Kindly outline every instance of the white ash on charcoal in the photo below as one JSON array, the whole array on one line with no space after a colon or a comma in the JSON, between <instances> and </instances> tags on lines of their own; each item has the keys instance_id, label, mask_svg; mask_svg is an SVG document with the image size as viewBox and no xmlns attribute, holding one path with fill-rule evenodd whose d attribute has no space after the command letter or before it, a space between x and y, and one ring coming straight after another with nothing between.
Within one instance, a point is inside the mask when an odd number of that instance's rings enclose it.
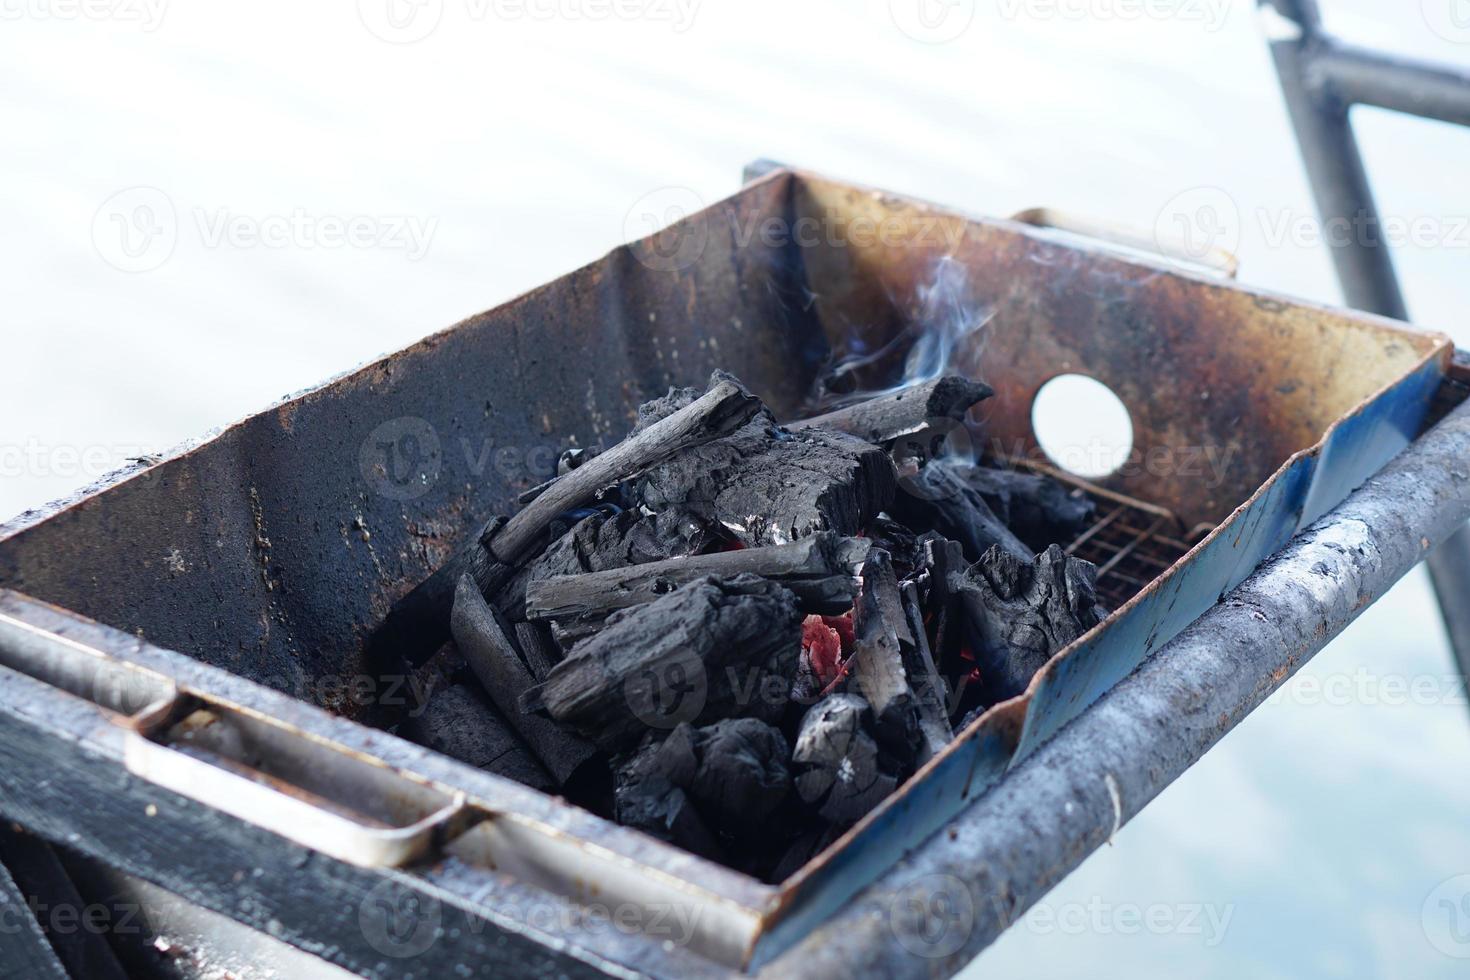
<instances>
[{"instance_id":1,"label":"white ash on charcoal","mask_svg":"<svg viewBox=\"0 0 1470 980\"><path fill-rule=\"evenodd\" d=\"M794 746L792 768L796 790L801 799L823 818L837 825L850 825L865 815L897 787L899 776L894 761L881 752L873 731L872 709L862 697L852 694L832 694L810 708L801 723Z\"/></svg>"},{"instance_id":2,"label":"white ash on charcoal","mask_svg":"<svg viewBox=\"0 0 1470 980\"><path fill-rule=\"evenodd\" d=\"M792 593L780 585L747 573L729 578L703 577L641 606L614 613L599 632L577 643L540 686L526 693L521 702L529 711L543 711L555 722L586 737L607 751L623 750L638 742L649 729L671 729L682 721L703 724L730 717L754 717L777 722L786 708L800 647L801 616Z\"/></svg>"},{"instance_id":3,"label":"white ash on charcoal","mask_svg":"<svg viewBox=\"0 0 1470 980\"><path fill-rule=\"evenodd\" d=\"M629 510L613 513L598 511L583 515L564 533L554 539L547 548L516 573L494 596L495 604L512 620L527 619L526 593L530 583L645 564L683 556L697 555L716 545L720 540L709 525L682 508L672 508L655 514Z\"/></svg>"},{"instance_id":4,"label":"white ash on charcoal","mask_svg":"<svg viewBox=\"0 0 1470 980\"><path fill-rule=\"evenodd\" d=\"M825 530L847 535L856 534L891 503L897 484L891 461L881 448L842 432L815 427L792 433L780 427L768 410L763 410L734 434L695 446L655 464L636 481L634 495L651 511L679 505L728 529L741 543L751 547L783 544ZM672 393L659 410L667 410L694 393Z\"/></svg>"},{"instance_id":5,"label":"white ash on charcoal","mask_svg":"<svg viewBox=\"0 0 1470 980\"><path fill-rule=\"evenodd\" d=\"M1098 621L1093 567L1052 547L1034 554L1034 535L1066 536L1092 519L1090 505L1043 478L906 456L902 494L892 456L955 428L989 388L958 378L940 378L785 426L736 380L717 371L706 390L676 389L642 406L629 437L611 448L565 456L554 479L522 495L520 512L487 522L464 550L395 608L371 642L374 650L416 664L450 632L469 669L403 732L457 757L561 794L618 821L770 881L791 873L867 813L954 738L953 719L1021 691L1046 659ZM445 728L457 724L486 730L483 742Z\"/></svg>"},{"instance_id":6,"label":"white ash on charcoal","mask_svg":"<svg viewBox=\"0 0 1470 980\"><path fill-rule=\"evenodd\" d=\"M941 751L953 738L948 715L948 690L932 658L917 587L913 582L899 582L886 551L874 550L863 570L861 595L854 612L854 653L849 691L862 695L874 711L875 733L904 773L924 763Z\"/></svg>"},{"instance_id":7,"label":"white ash on charcoal","mask_svg":"<svg viewBox=\"0 0 1470 980\"><path fill-rule=\"evenodd\" d=\"M765 408L737 381L723 372L715 372L705 393L682 401L678 408L643 426L613 448L591 457L556 479L512 518L493 517L484 524L466 546L432 576L395 604L367 644L368 662L380 666L419 665L433 654L449 636L449 617L460 578L468 572L485 596L494 596L547 542L550 525L563 515L594 503L608 488L636 476L664 458L736 432Z\"/></svg>"},{"instance_id":8,"label":"white ash on charcoal","mask_svg":"<svg viewBox=\"0 0 1470 980\"><path fill-rule=\"evenodd\" d=\"M1022 694L1037 671L1054 655L1103 619L1096 597L1096 568L1091 563L1067 555L1055 544L1031 560L1022 561L996 547L987 552L981 560L958 574L951 572L947 584L962 607L968 649L973 653L984 703L991 704Z\"/></svg>"},{"instance_id":9,"label":"white ash on charcoal","mask_svg":"<svg viewBox=\"0 0 1470 980\"><path fill-rule=\"evenodd\" d=\"M827 413L789 424L793 432L815 427L844 432L875 444L882 444L937 428L942 432L953 427L941 424L962 421L972 406L995 393L988 385L958 376L945 376L929 381L904 387L850 404Z\"/></svg>"},{"instance_id":10,"label":"white ash on charcoal","mask_svg":"<svg viewBox=\"0 0 1470 980\"><path fill-rule=\"evenodd\" d=\"M905 770L910 768L919 753L920 738L917 700L909 683L901 648L900 632L912 646L913 641L903 610L897 581L886 552L872 552L863 570L861 595L854 611L854 649L849 691L862 696L872 710L874 733Z\"/></svg>"},{"instance_id":11,"label":"white ash on charcoal","mask_svg":"<svg viewBox=\"0 0 1470 980\"><path fill-rule=\"evenodd\" d=\"M792 784L789 768L791 749L779 729L753 718L727 719L701 728L682 723L660 741L649 739L639 750L618 764L615 775L615 812L618 822L642 828L666 839L692 830L696 846L705 847L708 830L713 829L726 843L770 832L764 824L788 798Z\"/></svg>"},{"instance_id":12,"label":"white ash on charcoal","mask_svg":"<svg viewBox=\"0 0 1470 980\"><path fill-rule=\"evenodd\" d=\"M841 537L830 532L821 532L811 537L787 545L739 549L622 566L603 571L540 577L529 583L524 608L528 618L543 620L584 620L601 618L616 610L646 603L704 576L731 577L745 572L778 582L795 594L799 608L806 613L839 614L851 608L857 592L856 570L867 557L871 544L867 539Z\"/></svg>"}]
</instances>

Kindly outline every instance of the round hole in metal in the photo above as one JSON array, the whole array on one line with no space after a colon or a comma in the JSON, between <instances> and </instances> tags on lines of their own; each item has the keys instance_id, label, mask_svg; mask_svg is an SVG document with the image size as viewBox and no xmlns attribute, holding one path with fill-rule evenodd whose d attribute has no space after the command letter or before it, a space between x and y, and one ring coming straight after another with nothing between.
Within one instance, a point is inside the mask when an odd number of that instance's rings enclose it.
<instances>
[{"instance_id":1,"label":"round hole in metal","mask_svg":"<svg viewBox=\"0 0 1470 980\"><path fill-rule=\"evenodd\" d=\"M1040 447L1054 465L1079 477L1097 479L1111 475L1123 466L1132 451L1134 432L1129 412L1121 400L1110 388L1093 378L1078 374L1065 374L1052 379L1043 385L1035 397L1031 415L1033 431Z\"/></svg>"}]
</instances>

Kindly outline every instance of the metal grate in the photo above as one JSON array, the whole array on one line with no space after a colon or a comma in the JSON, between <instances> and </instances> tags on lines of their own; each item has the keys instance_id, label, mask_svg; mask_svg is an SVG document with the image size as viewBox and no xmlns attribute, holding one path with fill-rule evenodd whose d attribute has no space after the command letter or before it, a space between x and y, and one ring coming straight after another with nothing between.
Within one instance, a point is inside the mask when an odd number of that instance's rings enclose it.
<instances>
[{"instance_id":1,"label":"metal grate","mask_svg":"<svg viewBox=\"0 0 1470 980\"><path fill-rule=\"evenodd\" d=\"M1116 610L1169 568L1193 546L1178 536L1179 520L1169 513L1156 513L1154 509L1086 494L1098 503L1101 518L1066 548L1067 553L1091 561L1098 569L1097 589L1100 599L1109 610Z\"/></svg>"},{"instance_id":2,"label":"metal grate","mask_svg":"<svg viewBox=\"0 0 1470 980\"><path fill-rule=\"evenodd\" d=\"M1186 531L1180 519L1167 509L1098 487L1062 470L1029 460L1009 460L1009 465L1045 474L1073 488L1073 493L1090 499L1097 504L1099 519L1065 547L1066 552L1093 563L1098 568L1097 587L1099 599L1109 611L1116 610L1170 568L1213 528L1208 524Z\"/></svg>"}]
</instances>

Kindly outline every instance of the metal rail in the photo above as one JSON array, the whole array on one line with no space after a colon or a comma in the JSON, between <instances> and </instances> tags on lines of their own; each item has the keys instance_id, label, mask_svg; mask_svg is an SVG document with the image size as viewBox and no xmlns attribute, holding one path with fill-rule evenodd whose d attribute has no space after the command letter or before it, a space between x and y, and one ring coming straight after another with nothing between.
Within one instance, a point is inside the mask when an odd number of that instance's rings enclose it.
<instances>
[{"instance_id":1,"label":"metal rail","mask_svg":"<svg viewBox=\"0 0 1470 980\"><path fill-rule=\"evenodd\" d=\"M1350 118L1353 105L1368 105L1470 127L1470 72L1349 46L1325 32L1317 0L1258 0L1284 19L1287 29L1274 31L1270 47L1320 215L1326 225L1348 220L1356 234L1330 245L1333 262L1347 303L1357 308L1407 321L1408 312L1390 252L1381 233L1381 221ZM1428 558L1428 567L1459 669L1470 677L1470 529L1462 528Z\"/></svg>"},{"instance_id":2,"label":"metal rail","mask_svg":"<svg viewBox=\"0 0 1470 980\"><path fill-rule=\"evenodd\" d=\"M1332 512L1301 534L1230 594L1011 773L1003 783L763 972L762 977L949 975L961 968L1172 782L1424 557L1427 548L1446 539L1470 517L1470 402L1459 407Z\"/></svg>"}]
</instances>

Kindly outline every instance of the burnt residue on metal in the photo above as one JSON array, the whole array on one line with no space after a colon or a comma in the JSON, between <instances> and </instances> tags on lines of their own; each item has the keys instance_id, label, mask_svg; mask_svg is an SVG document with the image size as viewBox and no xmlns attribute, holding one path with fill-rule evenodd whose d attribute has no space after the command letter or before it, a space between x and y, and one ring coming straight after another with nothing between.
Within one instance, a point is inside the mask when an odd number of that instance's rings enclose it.
<instances>
[{"instance_id":1,"label":"burnt residue on metal","mask_svg":"<svg viewBox=\"0 0 1470 980\"><path fill-rule=\"evenodd\" d=\"M562 448L611 444L627 431L637 404L675 384L701 383L715 367L731 370L785 418L797 414L834 351L860 343L869 350L928 326L917 313L942 261L966 271L955 302L987 323L956 351L955 369L987 381L998 391L976 414L992 450L1032 458L1031 404L1041 384L1061 373L1087 373L1113 388L1129 410L1142 463L1103 481L1101 489L1177 515L1176 543L1194 542L1185 529L1217 525L1244 501L1259 504L1248 516L1294 531L1313 472L1282 464L1310 459L1339 418L1352 425L1393 382L1448 359L1448 342L1361 315L1329 311L1120 258L1009 222L973 220L923 204L806 175L779 171L654 238L625 247L540 289L230 427L206 443L121 475L107 487L0 529L0 583L347 715L361 708L332 696L361 666L363 641L394 601L431 573L486 517L513 511L517 494L545 478ZM967 802L1001 776L1035 719L1020 698L960 738L884 807L783 888L772 918L802 904L802 877L834 905L869 878L913 828ZM1109 678L1074 656L1053 685L1050 720L1069 716ZM1129 601L1148 601L1137 649L1158 643L1181 600L1177 574ZM1417 424L1412 391L1370 422ZM719 870L684 854L680 866L706 876ZM669 848L639 839L665 865ZM361 738L378 746L397 740L374 731ZM1207 473L1178 464L1204 458ZM826 907L801 908L819 921Z\"/></svg>"},{"instance_id":2,"label":"burnt residue on metal","mask_svg":"<svg viewBox=\"0 0 1470 980\"><path fill-rule=\"evenodd\" d=\"M835 340L856 321L875 325L866 338L870 347L882 345L884 317L864 313L879 304L902 311L920 308L919 291L934 285L937 263L948 258L964 267L962 286L948 301L971 307L971 316L991 318L958 352L958 368L992 385L997 393L977 409L987 441L999 455L1041 455L1031 427L1031 406L1042 385L1060 374L1077 373L1096 378L1120 397L1133 423L1134 460L1102 485L1168 508L1188 525L1219 523L1294 454L1318 442L1335 421L1411 370L1445 342L1429 334L1412 343L1397 323L1260 295L1227 283L1153 268L1008 222L968 221L944 210L830 182L804 179L804 212L821 215L836 240L860 238L865 227L885 230L872 247L822 250L807 261L823 326Z\"/></svg>"},{"instance_id":3,"label":"burnt residue on metal","mask_svg":"<svg viewBox=\"0 0 1470 980\"><path fill-rule=\"evenodd\" d=\"M1028 414L1037 389L1054 374L1088 373L1112 387L1129 407L1139 453L1181 447L1215 452L1224 477L1202 488L1198 477L1148 472L1117 477L1105 485L1174 510L1188 524L1218 520L1249 495L1292 453L1315 442L1329 423L1424 352L1380 337L1371 324L1125 263L1102 253L1058 245L1003 223L983 223L886 195L781 171L661 235L615 251L566 277L226 429L210 441L118 479L113 486L0 529L0 583L325 704L317 679L357 671L362 642L393 602L429 574L485 517L512 510L516 494L544 477L560 449L611 443L624 434L640 401L720 368L731 370L783 415L798 410L834 345L881 344L909 326L917 292L933 279L935 262L949 254L968 270L966 300L995 313L983 334L983 356L962 349L958 367L978 374L998 389L984 407L985 434L1000 444L1035 451ZM791 230L785 237L749 233L770 227Z\"/></svg>"},{"instance_id":4,"label":"burnt residue on metal","mask_svg":"<svg viewBox=\"0 0 1470 980\"><path fill-rule=\"evenodd\" d=\"M487 516L512 510L517 493L540 481L562 448L612 443L624 435L640 402L721 367L744 379L780 411L798 407L823 356L794 246L742 248L739 230L788 215L792 182L775 179L715 208L696 221L691 264L669 272L669 259L646 243L620 249L562 279L228 428L210 441L118 479L104 493L86 495L0 528L0 583L324 704L322 677L347 677L359 669L362 642L393 602L423 579Z\"/></svg>"}]
</instances>

